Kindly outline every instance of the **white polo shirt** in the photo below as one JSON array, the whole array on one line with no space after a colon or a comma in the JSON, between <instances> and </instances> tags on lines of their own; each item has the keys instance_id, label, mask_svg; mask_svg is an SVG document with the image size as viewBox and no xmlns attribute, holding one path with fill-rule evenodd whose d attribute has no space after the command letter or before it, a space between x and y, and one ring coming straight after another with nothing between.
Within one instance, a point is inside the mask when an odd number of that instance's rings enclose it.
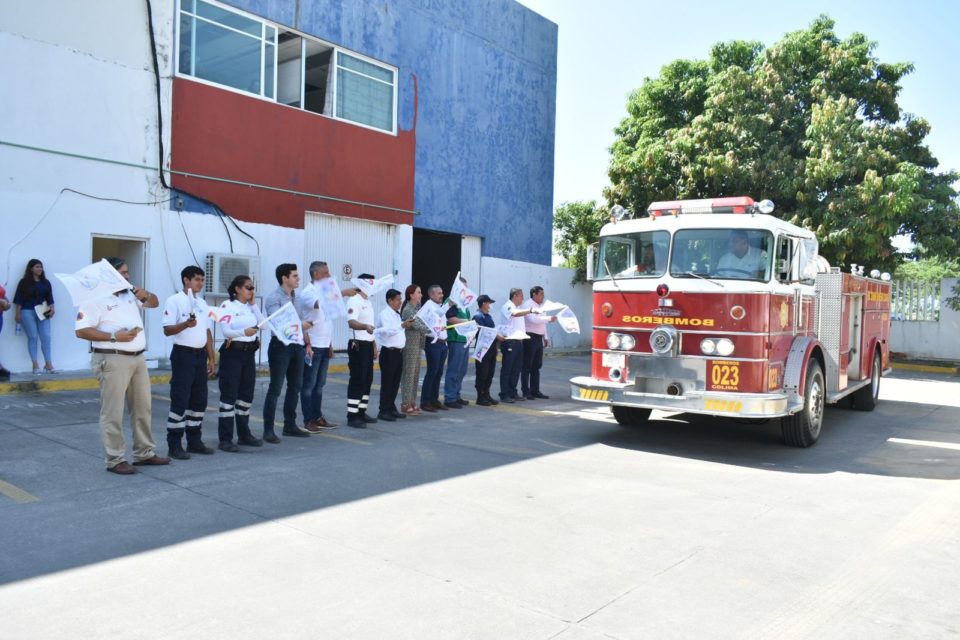
<instances>
[{"instance_id":1,"label":"white polo shirt","mask_svg":"<svg viewBox=\"0 0 960 640\"><path fill-rule=\"evenodd\" d=\"M131 342L92 341L93 348L135 352L146 350L146 341L141 314L142 304L131 291L127 290L120 293L90 301L80 307L75 324L75 329L94 328L109 333L136 328L142 329Z\"/></svg>"},{"instance_id":2,"label":"white polo shirt","mask_svg":"<svg viewBox=\"0 0 960 640\"><path fill-rule=\"evenodd\" d=\"M360 293L349 298L347 305L347 320L355 320L363 324L374 326L375 322L375 316L373 306L370 300L363 297ZM351 338L360 341L374 341L374 336L365 330L355 330L351 328Z\"/></svg>"},{"instance_id":3,"label":"white polo shirt","mask_svg":"<svg viewBox=\"0 0 960 640\"><path fill-rule=\"evenodd\" d=\"M164 327L177 325L188 320L190 313L195 315L197 323L194 327L188 327L179 333L172 336L174 344L192 348L204 348L207 343L207 331L210 327L209 308L205 301L201 298L191 298L181 290L168 298L165 304L162 321Z\"/></svg>"},{"instance_id":4,"label":"white polo shirt","mask_svg":"<svg viewBox=\"0 0 960 640\"><path fill-rule=\"evenodd\" d=\"M507 301L502 308L502 316L503 320L501 328L501 333L507 340L519 340L528 339L525 326L524 317L520 316L513 316L513 312L519 309L512 301Z\"/></svg>"},{"instance_id":5,"label":"white polo shirt","mask_svg":"<svg viewBox=\"0 0 960 640\"><path fill-rule=\"evenodd\" d=\"M733 252L728 253L721 257L715 275L746 279L755 277L757 272L765 270L767 261L767 254L752 246L751 245L742 257L737 257Z\"/></svg>"},{"instance_id":6,"label":"white polo shirt","mask_svg":"<svg viewBox=\"0 0 960 640\"><path fill-rule=\"evenodd\" d=\"M406 333L402 325L402 320L400 314L388 306L379 313L379 326L376 332L376 336L381 347L402 349L405 345L406 339Z\"/></svg>"},{"instance_id":7,"label":"white polo shirt","mask_svg":"<svg viewBox=\"0 0 960 640\"><path fill-rule=\"evenodd\" d=\"M245 329L253 327L257 327L265 318L257 306L240 302L238 299L231 301L226 301L220 305L218 313L218 324L224 337L235 342L253 342L258 339L258 335L249 336L245 335Z\"/></svg>"},{"instance_id":8,"label":"white polo shirt","mask_svg":"<svg viewBox=\"0 0 960 640\"><path fill-rule=\"evenodd\" d=\"M310 343L313 348L329 348L331 344L333 328L332 321L326 319L326 315L318 305L320 297L320 292L317 286L317 281L308 285L298 292L296 305L301 319L312 324L311 328L306 332L310 339Z\"/></svg>"}]
</instances>

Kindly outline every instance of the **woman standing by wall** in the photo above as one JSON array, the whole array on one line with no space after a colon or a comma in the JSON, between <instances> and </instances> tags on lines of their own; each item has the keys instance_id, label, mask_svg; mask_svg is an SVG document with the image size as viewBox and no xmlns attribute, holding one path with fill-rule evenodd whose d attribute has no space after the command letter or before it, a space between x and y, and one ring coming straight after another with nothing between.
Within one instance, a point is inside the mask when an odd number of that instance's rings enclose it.
<instances>
[{"instance_id":1,"label":"woman standing by wall","mask_svg":"<svg viewBox=\"0 0 960 640\"><path fill-rule=\"evenodd\" d=\"M24 275L17 287L13 302L16 306L15 321L22 325L27 335L28 343L28 352L32 361L33 373L56 373L51 356L51 339L50 320L55 312L51 283L46 278L42 261L32 258L27 264ZM45 363L42 371L38 361L38 340L42 349Z\"/></svg>"},{"instance_id":2,"label":"woman standing by wall","mask_svg":"<svg viewBox=\"0 0 960 640\"><path fill-rule=\"evenodd\" d=\"M404 330L406 341L403 351L403 365L401 381L401 412L408 415L419 415L421 411L416 402L421 364L421 355L424 351L425 337L431 331L416 315L421 307L422 293L419 286L412 284L405 289L404 302L400 312L402 321L414 320L413 324Z\"/></svg>"}]
</instances>

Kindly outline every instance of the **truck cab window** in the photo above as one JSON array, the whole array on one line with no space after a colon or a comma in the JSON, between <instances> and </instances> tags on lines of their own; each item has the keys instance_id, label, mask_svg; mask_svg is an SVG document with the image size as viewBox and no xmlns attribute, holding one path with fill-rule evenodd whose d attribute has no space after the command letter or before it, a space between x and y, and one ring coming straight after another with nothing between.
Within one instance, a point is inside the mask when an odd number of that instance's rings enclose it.
<instances>
[{"instance_id":1,"label":"truck cab window","mask_svg":"<svg viewBox=\"0 0 960 640\"><path fill-rule=\"evenodd\" d=\"M676 277L692 277L701 276L722 279L766 281L770 280L773 251L773 236L768 230L756 229L686 229L675 232L670 273Z\"/></svg>"},{"instance_id":2,"label":"truck cab window","mask_svg":"<svg viewBox=\"0 0 960 640\"><path fill-rule=\"evenodd\" d=\"M654 231L605 237L601 239L600 252L596 273L597 279L622 278L649 277L662 276L666 269L669 246L669 233L665 231Z\"/></svg>"}]
</instances>

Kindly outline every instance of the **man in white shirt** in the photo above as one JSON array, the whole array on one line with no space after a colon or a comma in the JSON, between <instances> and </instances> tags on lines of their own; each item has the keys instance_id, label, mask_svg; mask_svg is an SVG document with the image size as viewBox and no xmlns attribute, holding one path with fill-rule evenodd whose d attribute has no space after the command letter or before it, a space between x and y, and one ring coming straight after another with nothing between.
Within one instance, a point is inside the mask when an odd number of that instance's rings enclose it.
<instances>
[{"instance_id":1,"label":"man in white shirt","mask_svg":"<svg viewBox=\"0 0 960 640\"><path fill-rule=\"evenodd\" d=\"M428 411L449 409L443 403L439 401L440 383L448 353L447 332L442 330L437 336L437 340L428 337L424 349L427 367L424 376L421 391L421 409ZM441 285L434 284L429 286L427 290L428 301L423 304L424 309L430 305L433 309L439 311L442 307L444 297Z\"/></svg>"},{"instance_id":2,"label":"man in white shirt","mask_svg":"<svg viewBox=\"0 0 960 640\"><path fill-rule=\"evenodd\" d=\"M333 323L325 314L320 303L321 294L320 283L330 277L329 269L327 263L322 261L313 261L309 267L311 283L302 289L297 298L298 310L301 317L311 325L305 332L305 345L306 360L300 393L301 407L305 424L304 428L312 433L319 433L325 430L336 428L336 424L325 419L322 409L322 397L330 361L334 356L332 341ZM341 289L341 295L348 297L356 294L356 288Z\"/></svg>"},{"instance_id":3,"label":"man in white shirt","mask_svg":"<svg viewBox=\"0 0 960 640\"><path fill-rule=\"evenodd\" d=\"M142 308L155 308L160 305L156 295L144 289L134 287L84 304L80 307L75 325L75 333L79 338L91 341L93 350L92 367L100 382L101 396L100 431L106 454L107 471L123 475L132 475L137 471L125 459L125 443L122 431L124 400L128 399L133 435L134 465L167 465L171 460L156 455L151 430L151 398L149 373L143 356L146 344L140 312ZM117 258L106 258L122 276L129 279L129 268L124 260Z\"/></svg>"},{"instance_id":4,"label":"man in white shirt","mask_svg":"<svg viewBox=\"0 0 960 640\"><path fill-rule=\"evenodd\" d=\"M359 291L355 296L351 297L347 305L347 323L351 330L351 337L348 343L348 364L349 368L348 397L348 426L356 428L365 428L368 423L376 423L377 419L367 415L367 409L373 378L373 363L377 356L376 346L374 342L375 318L373 307L371 302L363 291ZM372 282L376 278L369 274L361 274L358 278Z\"/></svg>"},{"instance_id":5,"label":"man in white shirt","mask_svg":"<svg viewBox=\"0 0 960 640\"><path fill-rule=\"evenodd\" d=\"M407 416L397 410L395 401L400 386L403 364L402 352L406 343L405 330L414 323L413 319L402 321L399 311L403 300L401 292L390 288L385 295L387 307L379 313L379 327L375 330L375 335L380 345L379 362L381 374L381 383L378 419L390 422L400 419L405 419Z\"/></svg>"},{"instance_id":6,"label":"man in white shirt","mask_svg":"<svg viewBox=\"0 0 960 640\"><path fill-rule=\"evenodd\" d=\"M522 341L528 339L525 327L524 316L540 312L536 310L519 308L523 301L523 291L518 288L514 288L510 290L509 300L502 306L500 332L505 338L501 344L502 362L500 376L500 390L499 395L503 403L511 403L525 399L517 394L517 385L522 367L523 353Z\"/></svg>"},{"instance_id":7,"label":"man in white shirt","mask_svg":"<svg viewBox=\"0 0 960 640\"><path fill-rule=\"evenodd\" d=\"M522 394L525 400L548 399L540 390L540 371L542 367L544 347L549 346L549 340L546 334L547 324L556 321L556 316L545 316L539 313L532 313L524 317L525 329L528 339L522 342L523 348L523 357L520 380ZM519 308L540 311L545 299L545 294L542 286L535 286L530 289L530 298L523 303Z\"/></svg>"},{"instance_id":8,"label":"man in white shirt","mask_svg":"<svg viewBox=\"0 0 960 640\"><path fill-rule=\"evenodd\" d=\"M735 229L730 232L729 241L730 252L721 257L715 275L736 279L752 279L763 278L766 267L767 255L756 247L750 246L747 231L740 229Z\"/></svg>"},{"instance_id":9,"label":"man in white shirt","mask_svg":"<svg viewBox=\"0 0 960 640\"><path fill-rule=\"evenodd\" d=\"M214 453L214 449L206 446L201 439L202 423L207 403L207 381L214 371L213 339L210 327L209 309L202 297L205 274L199 267L191 265L181 271L182 290L167 299L162 318L164 335L173 337L174 344L170 356L171 369L170 392L171 401L167 424L168 457L180 460L190 459L190 453L209 455ZM187 446L185 451L182 442L185 431Z\"/></svg>"}]
</instances>

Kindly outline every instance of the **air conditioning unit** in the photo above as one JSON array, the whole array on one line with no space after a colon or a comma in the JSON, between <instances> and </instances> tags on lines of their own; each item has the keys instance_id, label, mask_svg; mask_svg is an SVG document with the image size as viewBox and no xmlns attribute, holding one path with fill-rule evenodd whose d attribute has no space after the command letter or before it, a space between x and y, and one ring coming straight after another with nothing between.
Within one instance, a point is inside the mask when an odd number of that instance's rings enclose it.
<instances>
[{"instance_id":1,"label":"air conditioning unit","mask_svg":"<svg viewBox=\"0 0 960 640\"><path fill-rule=\"evenodd\" d=\"M205 294L219 296L228 296L227 288L235 277L241 275L249 276L256 285L259 278L260 268L260 258L256 256L249 256L229 254L219 254L211 253L206 256Z\"/></svg>"}]
</instances>

